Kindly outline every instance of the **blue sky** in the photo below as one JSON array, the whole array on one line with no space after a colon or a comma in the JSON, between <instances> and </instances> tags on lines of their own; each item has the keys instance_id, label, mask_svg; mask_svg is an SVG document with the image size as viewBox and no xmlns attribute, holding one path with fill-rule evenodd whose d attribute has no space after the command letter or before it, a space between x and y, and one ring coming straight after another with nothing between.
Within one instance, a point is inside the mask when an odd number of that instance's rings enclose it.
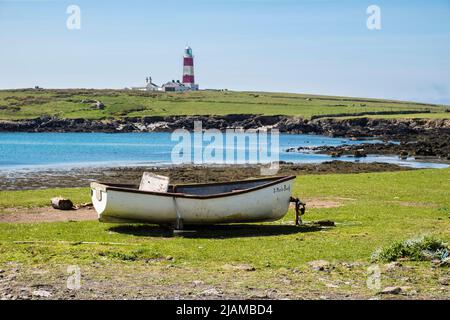
<instances>
[{"instance_id":1,"label":"blue sky","mask_svg":"<svg viewBox=\"0 0 450 320\"><path fill-rule=\"evenodd\" d=\"M142 85L146 76L151 75L157 84L181 77L183 48L187 44L192 46L195 57L196 79L201 88L225 88L237 90L253 90L386 98L450 104L450 1L354 0L319 1L305 0L284 0L140 1L136 0L102 1L0 0L0 88L17 88L38 85L48 88L82 87L91 88L119 88ZM374 4L381 8L381 30L370 30L366 27L367 7ZM67 30L67 7L72 4L78 5L81 10L81 30Z\"/></svg>"}]
</instances>

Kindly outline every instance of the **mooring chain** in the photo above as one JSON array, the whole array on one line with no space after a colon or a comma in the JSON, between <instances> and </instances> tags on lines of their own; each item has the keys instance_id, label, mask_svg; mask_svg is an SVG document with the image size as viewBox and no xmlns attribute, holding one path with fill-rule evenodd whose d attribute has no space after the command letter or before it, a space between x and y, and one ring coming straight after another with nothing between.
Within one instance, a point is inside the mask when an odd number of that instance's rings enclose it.
<instances>
[{"instance_id":1,"label":"mooring chain","mask_svg":"<svg viewBox=\"0 0 450 320\"><path fill-rule=\"evenodd\" d=\"M290 202L296 203L295 204L295 210L296 214L295 221L295 225L297 226L301 224L302 224L301 215L304 215L306 208L306 203L302 202L299 198L290 197Z\"/></svg>"}]
</instances>

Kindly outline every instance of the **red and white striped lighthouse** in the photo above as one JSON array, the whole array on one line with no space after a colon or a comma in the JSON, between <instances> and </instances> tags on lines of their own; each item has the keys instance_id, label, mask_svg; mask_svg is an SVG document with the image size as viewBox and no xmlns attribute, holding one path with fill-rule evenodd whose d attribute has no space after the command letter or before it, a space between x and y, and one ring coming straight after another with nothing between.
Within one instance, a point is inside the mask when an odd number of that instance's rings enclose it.
<instances>
[{"instance_id":1,"label":"red and white striped lighthouse","mask_svg":"<svg viewBox=\"0 0 450 320\"><path fill-rule=\"evenodd\" d=\"M188 46L187 46L184 51L183 64L183 75L182 82L185 86L190 88L192 90L198 90L198 86L195 82L194 73L194 61L192 53L192 49Z\"/></svg>"}]
</instances>

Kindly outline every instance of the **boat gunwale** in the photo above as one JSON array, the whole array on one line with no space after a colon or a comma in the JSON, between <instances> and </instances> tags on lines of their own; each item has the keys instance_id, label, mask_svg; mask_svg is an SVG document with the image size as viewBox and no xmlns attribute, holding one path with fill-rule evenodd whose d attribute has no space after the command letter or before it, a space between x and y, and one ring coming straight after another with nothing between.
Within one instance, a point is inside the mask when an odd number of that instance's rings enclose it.
<instances>
[{"instance_id":1,"label":"boat gunwale","mask_svg":"<svg viewBox=\"0 0 450 320\"><path fill-rule=\"evenodd\" d=\"M145 194L177 198L202 199L207 199L225 197L243 194L266 188L277 184L283 182L295 179L296 176L291 175L289 176L280 176L268 178L263 178L242 180L225 182L204 183L194 184L188 184L172 185L175 190L177 186L198 186L221 185L225 185L238 183L253 182L265 180L268 180L268 183L267 183L250 188L237 191L226 192L208 195L195 195L183 193L169 192L161 192L147 191L123 187L119 187L120 184L96 183L92 183L103 188L104 188L105 192L109 190L116 191L141 194ZM95 190L95 186L94 188L91 183L91 188ZM127 186L131 186L130 184L124 184Z\"/></svg>"}]
</instances>

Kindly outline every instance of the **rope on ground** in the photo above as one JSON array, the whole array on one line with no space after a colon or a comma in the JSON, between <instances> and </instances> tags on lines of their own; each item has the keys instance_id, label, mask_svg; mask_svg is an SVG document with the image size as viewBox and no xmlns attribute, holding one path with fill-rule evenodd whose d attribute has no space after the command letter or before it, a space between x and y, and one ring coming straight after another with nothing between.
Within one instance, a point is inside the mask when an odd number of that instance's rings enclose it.
<instances>
[{"instance_id":1,"label":"rope on ground","mask_svg":"<svg viewBox=\"0 0 450 320\"><path fill-rule=\"evenodd\" d=\"M13 241L14 244L37 244L56 243L63 244L78 245L82 244L87 245L113 245L134 246L138 246L143 244L130 243L126 243L108 242L96 242L78 241L80 242L74 241Z\"/></svg>"}]
</instances>

